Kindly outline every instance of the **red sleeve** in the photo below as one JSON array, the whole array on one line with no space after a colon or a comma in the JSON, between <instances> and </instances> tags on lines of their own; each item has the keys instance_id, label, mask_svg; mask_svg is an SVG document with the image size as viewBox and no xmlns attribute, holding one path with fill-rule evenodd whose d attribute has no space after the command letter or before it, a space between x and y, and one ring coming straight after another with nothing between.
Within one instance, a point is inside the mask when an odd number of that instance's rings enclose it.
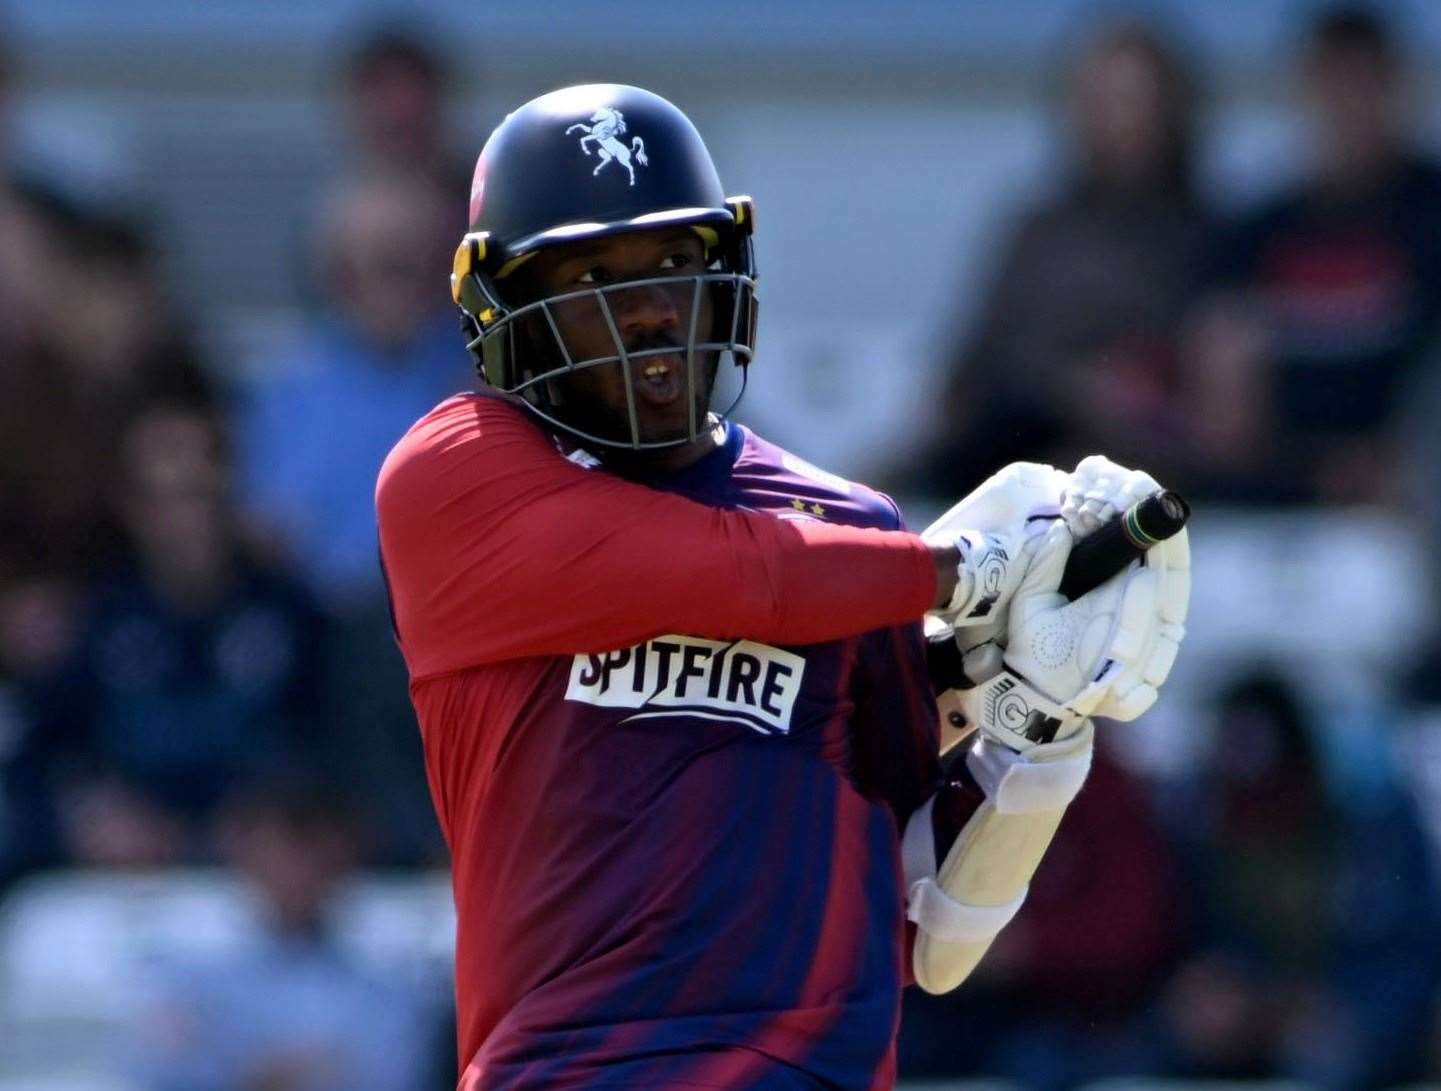
<instances>
[{"instance_id":1,"label":"red sleeve","mask_svg":"<svg viewBox=\"0 0 1441 1091\"><path fill-rule=\"evenodd\" d=\"M523 411L495 397L469 396L445 401L403 437L382 466L376 494L381 550L399 639L413 679L512 658L605 651L671 632L716 638L744 637L779 644L815 643L914 620L930 607L935 591L934 567L928 549L912 534L778 520L766 515L716 509L576 465L563 458Z\"/></svg>"}]
</instances>

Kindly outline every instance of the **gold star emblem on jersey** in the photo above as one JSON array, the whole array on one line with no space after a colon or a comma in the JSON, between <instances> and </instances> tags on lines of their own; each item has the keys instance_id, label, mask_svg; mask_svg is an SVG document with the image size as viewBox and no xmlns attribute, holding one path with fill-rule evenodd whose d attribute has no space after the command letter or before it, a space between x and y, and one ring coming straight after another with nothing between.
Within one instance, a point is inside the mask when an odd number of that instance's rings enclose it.
<instances>
[{"instance_id":1,"label":"gold star emblem on jersey","mask_svg":"<svg viewBox=\"0 0 1441 1091\"><path fill-rule=\"evenodd\" d=\"M790 503L791 507L798 511L805 511L806 507L805 502L798 498L794 498Z\"/></svg>"},{"instance_id":2,"label":"gold star emblem on jersey","mask_svg":"<svg viewBox=\"0 0 1441 1091\"><path fill-rule=\"evenodd\" d=\"M810 511L816 516L820 517L825 515L825 509L820 503L812 503L810 506Z\"/></svg>"}]
</instances>

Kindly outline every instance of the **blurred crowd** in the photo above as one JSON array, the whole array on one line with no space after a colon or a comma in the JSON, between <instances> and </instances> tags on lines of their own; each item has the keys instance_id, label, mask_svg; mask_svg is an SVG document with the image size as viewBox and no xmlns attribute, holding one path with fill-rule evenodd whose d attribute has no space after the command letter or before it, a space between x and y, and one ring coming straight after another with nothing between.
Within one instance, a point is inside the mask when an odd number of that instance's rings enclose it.
<instances>
[{"instance_id":1,"label":"blurred crowd","mask_svg":"<svg viewBox=\"0 0 1441 1091\"><path fill-rule=\"evenodd\" d=\"M1184 50L1153 25L1122 21L1100 27L1070 58L1058 103L1066 145L1056 187L1017 222L999 253L977 318L954 336L946 412L964 414L964 425L938 434L922 486L938 496L959 492L968 475L1027 457L1067 466L1094 449L1147 468L1206 507L1429 512L1429 554L1441 546L1432 494L1441 455L1441 165L1415 142L1404 43L1373 9L1329 8L1306 28L1293 59L1295 95L1311 149L1302 172L1257 206L1235 210L1203 190L1196 167L1204 84ZM909 996L902 1065L914 1073L945 1074L964 1056L972 1073L1002 1074L1041 1090L1142 1071L1189 1078L1287 1078L1324 1088L1373 1088L1441 1078L1441 906L1436 879L1437 831L1424 829L1410 779L1398 775L1400 726L1408 708L1438 700L1435 654L1399 646L1376 722L1352 723L1350 750L1329 745L1324 711L1285 671L1263 661L1218 683L1203 725L1203 757L1181 777L1149 784L1105 750L1035 881L1027 905L965 988L945 999ZM1415 572L1415 593L1434 600L1434 573ZM1347 775L1358 749L1375 775Z\"/></svg>"},{"instance_id":2,"label":"blurred crowd","mask_svg":"<svg viewBox=\"0 0 1441 1091\"><path fill-rule=\"evenodd\" d=\"M48 868L235 867L263 894L273 933L239 962L179 968L147 1019L136 1063L150 1087L397 1088L444 1085L446 1018L349 966L325 937L325 900L354 868L444 866L400 661L391 641L370 496L387 448L433 402L472 383L443 277L462 222L468 167L446 144L444 58L420 36L387 27L354 44L337 81L349 133L346 167L320 197L307 240L308 319L289 344L241 369L207 357L163 278L153 225L130 211L91 203L8 155L0 185L0 890ZM1014 458L1070 464L1093 450L1146 467L1201 501L1270 510L1364 506L1425 514L1432 547L1441 547L1441 446L1434 423L1441 414L1441 166L1414 140L1406 52L1398 30L1367 8L1334 8L1304 27L1292 64L1313 151L1302 174L1259 207L1235 210L1202 187L1197 168L1207 81L1180 43L1147 21L1098 22L1069 54L1057 91L1061 168L998 250L979 312L950 338L946 426L898 491L951 499ZM1261 662L1221 685L1207 710L1205 758L1163 790L1106 749L1017 917L971 982L950 998L906 997L902 1075L1000 1075L1044 1091L1120 1074L1301 1079L1326 1088L1380 1088L1441 1076L1441 902L1433 867L1438 848L1394 762L1394 717L1378 716L1365 740L1379 771L1357 792L1314 707L1286 673ZM1441 703L1441 652L1397 650L1394 708ZM8 67L0 58L0 157Z\"/></svg>"},{"instance_id":3,"label":"blurred crowd","mask_svg":"<svg viewBox=\"0 0 1441 1091\"><path fill-rule=\"evenodd\" d=\"M383 29L355 46L340 82L352 142L344 172L322 196L307 247L315 307L291 344L249 370L249 381L201 355L199 338L166 292L150 225L127 210L88 204L52 179L14 163L0 192L0 891L27 872L60 867L139 869L225 864L253 876L273 909L274 948L254 953L248 974L226 965L204 975L204 1004L174 998L187 1018L170 1020L144 1060L151 1087L222 1087L220 1071L238 1072L245 1086L413 1088L445 1037L338 961L319 933L329 875L343 866L436 866L444 863L377 558L372 497L376 470L391 444L422 412L471 381L442 275L463 222L466 169L443 149L440 115L446 77L437 54L419 37ZM314 785L347 785L348 801L318 796Z\"/></svg>"}]
</instances>

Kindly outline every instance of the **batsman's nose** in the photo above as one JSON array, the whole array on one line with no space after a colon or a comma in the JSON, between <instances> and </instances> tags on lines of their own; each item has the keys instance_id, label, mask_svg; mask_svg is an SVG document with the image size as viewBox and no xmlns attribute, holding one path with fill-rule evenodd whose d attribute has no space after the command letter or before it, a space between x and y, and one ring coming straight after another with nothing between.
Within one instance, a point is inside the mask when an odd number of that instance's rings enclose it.
<instances>
[{"instance_id":1,"label":"batsman's nose","mask_svg":"<svg viewBox=\"0 0 1441 1091\"><path fill-rule=\"evenodd\" d=\"M610 304L613 309L618 330L626 338L639 333L661 329L674 329L680 323L680 308L670 285L659 284L639 284L617 290L611 294Z\"/></svg>"}]
</instances>

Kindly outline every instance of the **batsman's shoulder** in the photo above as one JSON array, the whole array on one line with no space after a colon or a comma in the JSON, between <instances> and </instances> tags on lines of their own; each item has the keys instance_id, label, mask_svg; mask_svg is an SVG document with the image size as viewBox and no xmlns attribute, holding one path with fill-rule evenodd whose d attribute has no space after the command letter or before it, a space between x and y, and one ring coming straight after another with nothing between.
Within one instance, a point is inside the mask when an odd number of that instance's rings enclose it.
<instances>
[{"instance_id":1,"label":"batsman's shoulder","mask_svg":"<svg viewBox=\"0 0 1441 1091\"><path fill-rule=\"evenodd\" d=\"M524 411L506 399L479 392L458 394L442 401L415 422L395 444L382 464L376 484L376 508L383 521L388 511L405 506L408 500L474 481L477 474L503 472L505 462L527 453L553 456L553 448Z\"/></svg>"},{"instance_id":2,"label":"batsman's shoulder","mask_svg":"<svg viewBox=\"0 0 1441 1091\"><path fill-rule=\"evenodd\" d=\"M893 530L902 529L902 520L896 504L886 495L862 483L850 480L822 468L795 454L752 434L750 445L756 458L773 477L773 486L794 494L792 505L799 514L834 523L874 529Z\"/></svg>"},{"instance_id":3,"label":"batsman's shoulder","mask_svg":"<svg viewBox=\"0 0 1441 1091\"><path fill-rule=\"evenodd\" d=\"M862 484L857 483L855 487L867 514L873 521L866 524L883 530L906 530L905 521L897 504L888 494Z\"/></svg>"}]
</instances>

